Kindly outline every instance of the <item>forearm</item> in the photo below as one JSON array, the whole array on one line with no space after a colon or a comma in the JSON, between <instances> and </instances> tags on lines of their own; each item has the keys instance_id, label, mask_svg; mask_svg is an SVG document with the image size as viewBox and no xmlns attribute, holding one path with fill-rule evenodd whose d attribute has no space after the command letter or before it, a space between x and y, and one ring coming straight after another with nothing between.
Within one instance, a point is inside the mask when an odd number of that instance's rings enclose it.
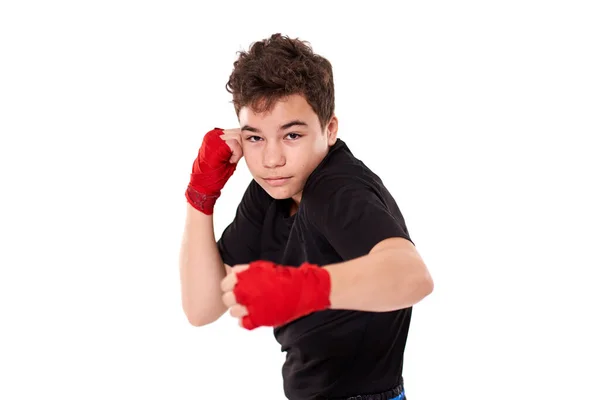
<instances>
[{"instance_id":1,"label":"forearm","mask_svg":"<svg viewBox=\"0 0 600 400\"><path fill-rule=\"evenodd\" d=\"M204 214L187 204L187 213L180 251L180 274L182 303L184 311L190 323L196 326L208 324L219 318L226 310L221 298L220 282L226 275L224 265L217 248L214 233L213 216Z\"/></svg>"},{"instance_id":2,"label":"forearm","mask_svg":"<svg viewBox=\"0 0 600 400\"><path fill-rule=\"evenodd\" d=\"M419 302L433 290L433 282L422 260L414 250L399 248L390 247L374 251L365 256L341 263L325 266L329 273L331 281L330 308L335 309L341 309L380 312L396 310L409 307Z\"/></svg>"}]
</instances>

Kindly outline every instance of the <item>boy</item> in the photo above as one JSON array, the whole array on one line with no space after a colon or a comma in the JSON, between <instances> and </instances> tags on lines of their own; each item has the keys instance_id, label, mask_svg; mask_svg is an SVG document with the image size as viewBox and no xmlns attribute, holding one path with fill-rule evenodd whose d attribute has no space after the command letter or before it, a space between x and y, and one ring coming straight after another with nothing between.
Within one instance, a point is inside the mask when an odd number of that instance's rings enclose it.
<instances>
[{"instance_id":1,"label":"boy","mask_svg":"<svg viewBox=\"0 0 600 400\"><path fill-rule=\"evenodd\" d=\"M283 371L285 396L292 400L327 399L404 399L403 357L413 305L432 292L433 283L427 268L413 245L400 210L380 179L353 155L345 143L337 137L338 121L334 113L334 86L331 64L303 42L277 34L253 44L248 52L241 52L226 87L231 94L241 128L225 130L216 128L206 134L193 167L190 182L185 194L188 204L180 266L183 308L191 325L201 326L215 321L228 310L246 330L269 325L286 355ZM235 217L219 240L215 240L212 216L215 201L243 155L253 177L237 209Z\"/></svg>"}]
</instances>

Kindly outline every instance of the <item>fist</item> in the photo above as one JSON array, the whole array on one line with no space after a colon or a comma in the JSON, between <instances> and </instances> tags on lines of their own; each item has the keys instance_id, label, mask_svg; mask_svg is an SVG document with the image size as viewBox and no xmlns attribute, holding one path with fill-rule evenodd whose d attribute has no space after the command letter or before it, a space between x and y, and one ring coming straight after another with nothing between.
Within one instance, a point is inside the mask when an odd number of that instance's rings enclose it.
<instances>
[{"instance_id":1,"label":"fist","mask_svg":"<svg viewBox=\"0 0 600 400\"><path fill-rule=\"evenodd\" d=\"M331 305L329 299L331 287L329 272L324 268L306 262L298 267L280 265L269 261L258 260L248 264L233 267L232 272L221 282L221 288L224 293L222 297L223 302L230 310L231 315L240 319L238 324L249 330L262 326L268 326L277 327L314 312L326 309Z\"/></svg>"},{"instance_id":2,"label":"fist","mask_svg":"<svg viewBox=\"0 0 600 400\"><path fill-rule=\"evenodd\" d=\"M239 318L238 323L243 328L243 318L248 314L248 310L244 305L238 304L236 297L234 293L234 289L238 281L237 274L249 268L249 264L234 266L231 271L221 282L221 289L224 294L222 296L222 301L229 310L230 315L235 318Z\"/></svg>"},{"instance_id":3,"label":"fist","mask_svg":"<svg viewBox=\"0 0 600 400\"><path fill-rule=\"evenodd\" d=\"M229 129L223 130L223 134L219 136L224 140L231 150L232 154L229 161L231 163L236 163L242 158L243 154L241 143L241 128L235 128L233 129Z\"/></svg>"}]
</instances>

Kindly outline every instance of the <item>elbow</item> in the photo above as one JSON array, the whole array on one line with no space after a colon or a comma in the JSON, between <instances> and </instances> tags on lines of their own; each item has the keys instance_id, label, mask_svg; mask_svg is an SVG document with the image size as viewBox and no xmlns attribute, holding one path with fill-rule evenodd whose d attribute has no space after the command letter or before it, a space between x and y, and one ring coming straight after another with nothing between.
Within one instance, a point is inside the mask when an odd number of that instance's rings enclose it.
<instances>
[{"instance_id":1,"label":"elbow","mask_svg":"<svg viewBox=\"0 0 600 400\"><path fill-rule=\"evenodd\" d=\"M209 321L201 315L189 311L184 308L184 312L188 322L191 326L198 327L206 325L210 322Z\"/></svg>"},{"instance_id":2,"label":"elbow","mask_svg":"<svg viewBox=\"0 0 600 400\"><path fill-rule=\"evenodd\" d=\"M408 289L405 296L401 296L400 302L404 305L412 306L419 303L432 293L434 289L434 283L432 278L425 267L419 272L414 274L409 279L403 278L407 288Z\"/></svg>"},{"instance_id":3,"label":"elbow","mask_svg":"<svg viewBox=\"0 0 600 400\"><path fill-rule=\"evenodd\" d=\"M199 327L207 325L213 322L215 322L214 321L194 316L193 317L188 315L187 317L189 324L193 326L194 327Z\"/></svg>"},{"instance_id":4,"label":"elbow","mask_svg":"<svg viewBox=\"0 0 600 400\"><path fill-rule=\"evenodd\" d=\"M189 323L191 325L194 327L199 327L208 325L216 321L219 317L215 318L213 316L209 316L205 314L195 314L187 313L186 311L186 316Z\"/></svg>"},{"instance_id":5,"label":"elbow","mask_svg":"<svg viewBox=\"0 0 600 400\"><path fill-rule=\"evenodd\" d=\"M423 275L420 279L418 285L421 296L420 295L421 300L428 296L433 292L434 288L434 283L432 278L428 271L425 268L425 271Z\"/></svg>"},{"instance_id":6,"label":"elbow","mask_svg":"<svg viewBox=\"0 0 600 400\"><path fill-rule=\"evenodd\" d=\"M213 309L199 309L191 307L187 307L184 305L183 309L186 317L190 325L197 327L205 326L210 324L218 320L223 313L216 309L216 307Z\"/></svg>"},{"instance_id":7,"label":"elbow","mask_svg":"<svg viewBox=\"0 0 600 400\"><path fill-rule=\"evenodd\" d=\"M434 288L434 283L430 275L428 275L424 280L423 284L424 296L422 297L426 297L428 296L433 292Z\"/></svg>"}]
</instances>

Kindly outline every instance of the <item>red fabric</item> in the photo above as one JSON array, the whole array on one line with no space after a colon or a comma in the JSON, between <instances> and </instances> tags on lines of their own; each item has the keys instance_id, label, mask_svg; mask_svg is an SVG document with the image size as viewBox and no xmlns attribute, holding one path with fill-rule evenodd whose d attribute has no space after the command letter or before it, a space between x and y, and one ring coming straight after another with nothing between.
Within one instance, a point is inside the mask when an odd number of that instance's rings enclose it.
<instances>
[{"instance_id":1,"label":"red fabric","mask_svg":"<svg viewBox=\"0 0 600 400\"><path fill-rule=\"evenodd\" d=\"M279 265L268 261L257 261L250 263L249 268L237 274L238 281L233 291L236 297L237 303L245 306L249 314L243 317L242 323L245 328L251 330L260 326L279 326L308 314L328 308L330 304L330 297L331 283L328 271L314 264L304 263L298 268Z\"/></svg>"},{"instance_id":2,"label":"red fabric","mask_svg":"<svg viewBox=\"0 0 600 400\"><path fill-rule=\"evenodd\" d=\"M236 169L237 164L229 162L232 152L228 145L220 137L223 133L223 129L219 128L215 128L205 134L204 138L197 157L193 164L192 171L189 184L185 194L188 201L193 207L208 215L213 214L215 202L221 194L221 190Z\"/></svg>"}]
</instances>

